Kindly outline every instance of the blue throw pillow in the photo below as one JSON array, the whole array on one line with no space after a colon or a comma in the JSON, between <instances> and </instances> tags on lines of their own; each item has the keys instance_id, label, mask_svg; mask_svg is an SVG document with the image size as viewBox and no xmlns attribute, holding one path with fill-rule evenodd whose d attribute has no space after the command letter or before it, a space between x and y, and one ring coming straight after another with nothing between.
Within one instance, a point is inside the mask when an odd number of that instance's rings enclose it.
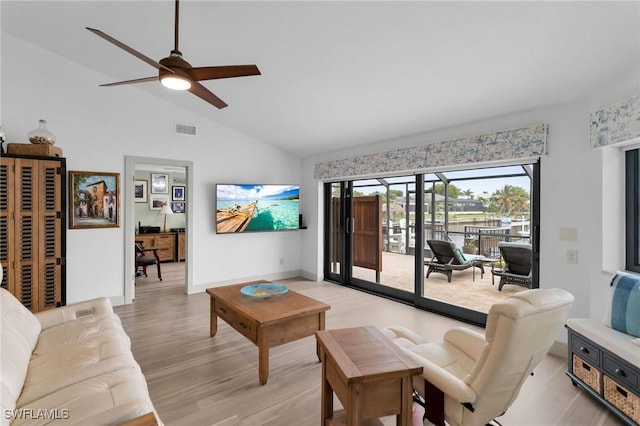
<instances>
[{"instance_id":1,"label":"blue throw pillow","mask_svg":"<svg viewBox=\"0 0 640 426\"><path fill-rule=\"evenodd\" d=\"M640 277L633 275L619 272L612 278L611 285L610 326L614 329L640 338Z\"/></svg>"}]
</instances>

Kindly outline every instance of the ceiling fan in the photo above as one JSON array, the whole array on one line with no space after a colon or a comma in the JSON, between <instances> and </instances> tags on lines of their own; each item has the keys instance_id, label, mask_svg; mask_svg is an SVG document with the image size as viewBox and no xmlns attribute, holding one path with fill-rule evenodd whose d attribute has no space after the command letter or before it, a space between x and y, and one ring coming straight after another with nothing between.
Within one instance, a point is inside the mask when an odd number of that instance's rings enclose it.
<instances>
[{"instance_id":1,"label":"ceiling fan","mask_svg":"<svg viewBox=\"0 0 640 426\"><path fill-rule=\"evenodd\" d=\"M198 81L217 79L248 76L261 74L256 65L242 65L199 67L194 68L182 58L182 54L178 48L179 20L179 0L175 0L175 28L174 47L169 56L157 62L105 33L99 30L87 27L86 29L124 50L159 70L158 76L148 77L111 83L100 85L104 86L112 86L146 82L158 80L166 87L176 90L187 90L202 99L220 109L228 106L225 102L202 85Z\"/></svg>"}]
</instances>

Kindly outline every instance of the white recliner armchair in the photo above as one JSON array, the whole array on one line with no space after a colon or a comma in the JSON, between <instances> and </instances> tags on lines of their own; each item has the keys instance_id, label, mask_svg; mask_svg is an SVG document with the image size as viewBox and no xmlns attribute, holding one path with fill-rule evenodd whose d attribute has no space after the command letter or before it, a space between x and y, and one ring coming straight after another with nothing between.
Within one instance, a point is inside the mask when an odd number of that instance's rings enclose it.
<instances>
[{"instance_id":1,"label":"white recliner armchair","mask_svg":"<svg viewBox=\"0 0 640 426\"><path fill-rule=\"evenodd\" d=\"M423 365L423 375L414 377L414 388L425 401L425 417L432 423L439 426L447 423L452 426L463 425L484 425L504 413L516 398L523 383L547 353L560 333L574 299L570 293L560 289L534 289L520 292L491 307L488 316L485 334L461 327L446 331L442 342L429 343L421 336L403 327L389 327L382 331L414 359Z\"/></svg>"}]
</instances>

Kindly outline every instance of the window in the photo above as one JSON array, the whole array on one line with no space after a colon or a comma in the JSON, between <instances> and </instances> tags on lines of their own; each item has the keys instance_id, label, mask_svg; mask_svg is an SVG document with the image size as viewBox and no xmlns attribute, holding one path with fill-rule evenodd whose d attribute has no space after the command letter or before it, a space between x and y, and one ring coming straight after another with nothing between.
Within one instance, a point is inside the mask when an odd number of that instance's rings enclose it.
<instances>
[{"instance_id":1,"label":"window","mask_svg":"<svg viewBox=\"0 0 640 426\"><path fill-rule=\"evenodd\" d=\"M626 152L626 175L625 179L626 227L626 260L625 269L631 271L640 272L640 149L635 149Z\"/></svg>"}]
</instances>

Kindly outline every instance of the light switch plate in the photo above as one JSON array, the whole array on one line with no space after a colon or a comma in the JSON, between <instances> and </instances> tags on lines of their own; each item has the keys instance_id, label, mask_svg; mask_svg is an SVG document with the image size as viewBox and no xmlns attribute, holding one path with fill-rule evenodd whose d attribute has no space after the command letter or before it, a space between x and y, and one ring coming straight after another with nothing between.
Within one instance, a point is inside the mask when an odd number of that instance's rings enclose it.
<instances>
[{"instance_id":1,"label":"light switch plate","mask_svg":"<svg viewBox=\"0 0 640 426\"><path fill-rule=\"evenodd\" d=\"M571 242L576 242L577 240L577 228L573 227L561 227L560 230L560 241Z\"/></svg>"}]
</instances>

